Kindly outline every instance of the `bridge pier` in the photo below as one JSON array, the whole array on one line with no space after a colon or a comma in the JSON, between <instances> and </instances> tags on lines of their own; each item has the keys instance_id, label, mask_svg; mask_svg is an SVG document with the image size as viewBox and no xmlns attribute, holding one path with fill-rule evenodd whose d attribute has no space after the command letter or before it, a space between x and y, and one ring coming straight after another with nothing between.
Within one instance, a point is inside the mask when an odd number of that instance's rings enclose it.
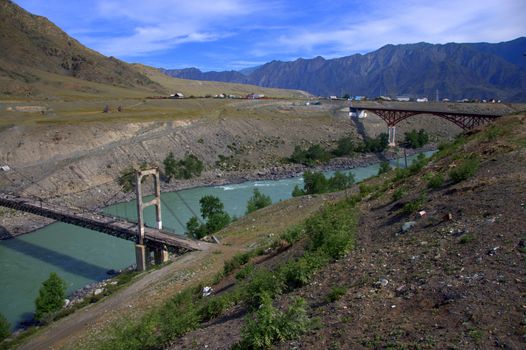
<instances>
[{"instance_id":1,"label":"bridge pier","mask_svg":"<svg viewBox=\"0 0 526 350\"><path fill-rule=\"evenodd\" d=\"M154 263L157 264L161 264L167 262L169 259L169 255L168 250L167 250L163 248L156 248L158 249L154 249Z\"/></svg>"},{"instance_id":2,"label":"bridge pier","mask_svg":"<svg viewBox=\"0 0 526 350\"><path fill-rule=\"evenodd\" d=\"M396 145L396 127L394 126L389 126L388 129L388 145L391 147L395 147Z\"/></svg>"},{"instance_id":3,"label":"bridge pier","mask_svg":"<svg viewBox=\"0 0 526 350\"><path fill-rule=\"evenodd\" d=\"M141 272L146 270L148 265L149 251L145 245L140 244L136 244L135 246L136 262L136 271Z\"/></svg>"}]
</instances>

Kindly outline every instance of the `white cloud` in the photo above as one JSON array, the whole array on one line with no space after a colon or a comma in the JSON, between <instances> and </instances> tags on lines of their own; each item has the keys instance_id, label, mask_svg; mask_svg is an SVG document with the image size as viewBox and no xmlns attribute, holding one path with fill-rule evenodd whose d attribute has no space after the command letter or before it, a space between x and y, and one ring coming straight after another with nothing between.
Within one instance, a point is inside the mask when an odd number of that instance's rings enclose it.
<instances>
[{"instance_id":1,"label":"white cloud","mask_svg":"<svg viewBox=\"0 0 526 350\"><path fill-rule=\"evenodd\" d=\"M147 2L128 0L111 0L98 2L98 14L106 20L115 21L128 21L134 25L133 32L127 35L111 36L103 40L86 37L86 41L105 54L119 56L137 56L171 48L184 43L212 41L231 35L230 31L225 29L225 23L250 14L256 11L260 11L265 7L246 0L201 0L197 1L165 0L151 0Z\"/></svg>"},{"instance_id":2,"label":"white cloud","mask_svg":"<svg viewBox=\"0 0 526 350\"><path fill-rule=\"evenodd\" d=\"M520 0L483 1L479 0L466 0L461 2L449 0L426 3L412 1L378 2L367 13L345 14L341 17L299 28L295 28L279 36L277 40L261 43L255 46L252 52L255 56L264 56L279 53L305 52L314 55L321 54L327 56L343 55L356 52L366 52L390 43L395 44L420 42L424 41L432 43L488 41L492 42L509 40L526 34L526 21L522 18L526 11L526 1Z\"/></svg>"}]
</instances>

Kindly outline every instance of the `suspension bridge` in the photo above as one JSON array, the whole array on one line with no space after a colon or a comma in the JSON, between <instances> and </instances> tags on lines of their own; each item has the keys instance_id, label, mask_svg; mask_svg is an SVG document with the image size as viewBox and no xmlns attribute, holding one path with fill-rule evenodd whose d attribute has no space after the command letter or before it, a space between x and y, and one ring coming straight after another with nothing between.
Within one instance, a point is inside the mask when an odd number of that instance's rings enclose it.
<instances>
[{"instance_id":1,"label":"suspension bridge","mask_svg":"<svg viewBox=\"0 0 526 350\"><path fill-rule=\"evenodd\" d=\"M23 197L16 195L4 193L0 193L0 206L45 217L58 221L82 227L135 242L137 270L142 271L146 269L151 260L151 253L153 252L155 263L162 263L168 260L168 252L183 254L190 251L201 250L208 250L213 244L168 232L162 229L159 169L137 170L135 179L137 202L137 222L131 222L122 218L106 215L99 212L76 208L50 203L38 198ZM142 179L147 176L153 176L155 188L155 198L147 202L143 202L142 185ZM147 206L155 206L156 216L156 228L145 226L143 212Z\"/></svg>"}]
</instances>

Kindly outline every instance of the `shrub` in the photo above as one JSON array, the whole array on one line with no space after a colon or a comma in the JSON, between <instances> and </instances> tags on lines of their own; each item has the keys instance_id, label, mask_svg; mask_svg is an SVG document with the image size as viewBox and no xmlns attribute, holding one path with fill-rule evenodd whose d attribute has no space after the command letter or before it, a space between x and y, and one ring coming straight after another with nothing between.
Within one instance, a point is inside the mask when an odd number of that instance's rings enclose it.
<instances>
[{"instance_id":1,"label":"shrub","mask_svg":"<svg viewBox=\"0 0 526 350\"><path fill-rule=\"evenodd\" d=\"M444 181L444 176L440 173L436 173L430 178L427 184L427 187L432 189L436 189L441 187L443 185Z\"/></svg>"},{"instance_id":2,"label":"shrub","mask_svg":"<svg viewBox=\"0 0 526 350\"><path fill-rule=\"evenodd\" d=\"M406 178L410 175L410 170L406 168L396 168L395 171L395 175L393 179L395 182L402 180Z\"/></svg>"},{"instance_id":3,"label":"shrub","mask_svg":"<svg viewBox=\"0 0 526 350\"><path fill-rule=\"evenodd\" d=\"M355 180L354 175L350 172L346 175L338 171L336 171L334 175L330 178L328 179L328 183L329 191L333 192L336 191L340 191L346 189L350 187L354 184Z\"/></svg>"},{"instance_id":4,"label":"shrub","mask_svg":"<svg viewBox=\"0 0 526 350\"><path fill-rule=\"evenodd\" d=\"M333 287L327 296L327 300L330 302L333 302L339 300L347 292L347 288L346 287L336 286L337 287Z\"/></svg>"},{"instance_id":5,"label":"shrub","mask_svg":"<svg viewBox=\"0 0 526 350\"><path fill-rule=\"evenodd\" d=\"M39 291L39 295L35 301L36 309L35 318L40 321L45 317L59 310L63 307L65 298L66 287L65 282L54 272L49 275L47 280L43 282L42 286Z\"/></svg>"},{"instance_id":6,"label":"shrub","mask_svg":"<svg viewBox=\"0 0 526 350\"><path fill-rule=\"evenodd\" d=\"M422 169L423 169L425 165L429 162L429 158L428 158L422 153L421 152L408 168L411 175L413 175L417 173Z\"/></svg>"},{"instance_id":7,"label":"shrub","mask_svg":"<svg viewBox=\"0 0 526 350\"><path fill-rule=\"evenodd\" d=\"M223 271L225 276L229 274L233 271L249 262L251 256L251 252L246 252L248 253L239 253L235 255L229 260L225 261Z\"/></svg>"},{"instance_id":8,"label":"shrub","mask_svg":"<svg viewBox=\"0 0 526 350\"><path fill-rule=\"evenodd\" d=\"M280 238L286 241L288 242L286 243L292 244L298 241L301 237L304 232L302 226L299 225L288 228L286 232L282 234Z\"/></svg>"},{"instance_id":9,"label":"shrub","mask_svg":"<svg viewBox=\"0 0 526 350\"><path fill-rule=\"evenodd\" d=\"M253 264L249 264L245 266L236 274L235 278L238 280L242 280L246 278L252 274L255 268Z\"/></svg>"},{"instance_id":10,"label":"shrub","mask_svg":"<svg viewBox=\"0 0 526 350\"><path fill-rule=\"evenodd\" d=\"M336 150L335 148L332 153L336 156L338 157L351 155L353 153L354 147L352 138L349 136L345 137L343 137L339 139L338 138Z\"/></svg>"},{"instance_id":11,"label":"shrub","mask_svg":"<svg viewBox=\"0 0 526 350\"><path fill-rule=\"evenodd\" d=\"M382 161L379 168L378 175L380 175L389 172L391 169L391 167L387 161Z\"/></svg>"},{"instance_id":12,"label":"shrub","mask_svg":"<svg viewBox=\"0 0 526 350\"><path fill-rule=\"evenodd\" d=\"M480 165L478 158L470 158L462 161L456 168L452 169L449 173L450 178L456 183L460 182L474 176Z\"/></svg>"},{"instance_id":13,"label":"shrub","mask_svg":"<svg viewBox=\"0 0 526 350\"><path fill-rule=\"evenodd\" d=\"M350 172L346 175L338 171L331 178L327 179L323 173L306 171L304 174L304 188L302 191L297 185L291 195L296 196L308 194L317 194L338 191L348 188L354 184L354 175Z\"/></svg>"},{"instance_id":14,"label":"shrub","mask_svg":"<svg viewBox=\"0 0 526 350\"><path fill-rule=\"evenodd\" d=\"M272 201L270 197L260 192L259 189L255 189L254 188L252 197L249 200L247 204L247 208L246 212L247 214L259 209L263 208L272 204Z\"/></svg>"},{"instance_id":15,"label":"shrub","mask_svg":"<svg viewBox=\"0 0 526 350\"><path fill-rule=\"evenodd\" d=\"M421 129L418 132L414 129L409 132L406 132L405 135L404 145L409 148L418 148L422 147L428 143L429 141L429 137L425 130Z\"/></svg>"},{"instance_id":16,"label":"shrub","mask_svg":"<svg viewBox=\"0 0 526 350\"><path fill-rule=\"evenodd\" d=\"M264 295L270 296L271 298L282 293L284 286L284 282L281 275L277 273L264 269L257 269L252 273L244 283L243 294L243 300L251 309L257 309L262 304Z\"/></svg>"},{"instance_id":17,"label":"shrub","mask_svg":"<svg viewBox=\"0 0 526 350\"><path fill-rule=\"evenodd\" d=\"M314 272L327 264L330 260L324 254L307 252L303 256L294 261L290 261L281 268L280 272L283 276L285 283L289 289L294 289L305 285L310 282L311 279Z\"/></svg>"},{"instance_id":18,"label":"shrub","mask_svg":"<svg viewBox=\"0 0 526 350\"><path fill-rule=\"evenodd\" d=\"M392 200L395 201L400 200L406 193L404 188L402 187L400 187L394 191L392 196Z\"/></svg>"},{"instance_id":19,"label":"shrub","mask_svg":"<svg viewBox=\"0 0 526 350\"><path fill-rule=\"evenodd\" d=\"M174 157L173 152L170 152L163 162L165 169L165 174L168 178L168 182L173 177L177 179L189 179L195 176L199 176L204 168L202 161L195 156L191 154L187 154L184 158L176 161Z\"/></svg>"},{"instance_id":20,"label":"shrub","mask_svg":"<svg viewBox=\"0 0 526 350\"><path fill-rule=\"evenodd\" d=\"M298 185L295 185L294 190L293 188L292 195L293 197L297 197L300 196L305 195L305 191L301 189L300 188Z\"/></svg>"},{"instance_id":21,"label":"shrub","mask_svg":"<svg viewBox=\"0 0 526 350\"><path fill-rule=\"evenodd\" d=\"M330 159L330 155L327 151L323 149L321 145L315 144L311 146L306 150L303 150L300 146L296 146L293 153L289 159L293 163L303 164L308 166L312 166L319 163L324 163Z\"/></svg>"},{"instance_id":22,"label":"shrub","mask_svg":"<svg viewBox=\"0 0 526 350\"><path fill-rule=\"evenodd\" d=\"M337 259L345 255L352 247L354 243L355 213L350 211L352 204L345 201L325 207L321 212L306 220L305 227L306 233L309 238L309 249L312 251L320 251L327 255L330 259Z\"/></svg>"},{"instance_id":23,"label":"shrub","mask_svg":"<svg viewBox=\"0 0 526 350\"><path fill-rule=\"evenodd\" d=\"M249 316L241 332L242 336L242 341L233 348L236 349L269 349L276 342L293 339L295 339L306 331L309 325L309 320L305 308L305 301L301 298L295 298L288 310L284 313L273 307L271 298L268 294L263 294L261 307L257 310L253 316Z\"/></svg>"},{"instance_id":24,"label":"shrub","mask_svg":"<svg viewBox=\"0 0 526 350\"><path fill-rule=\"evenodd\" d=\"M233 304L228 293L222 296L209 297L199 310L199 314L201 321L207 321L219 316Z\"/></svg>"},{"instance_id":25,"label":"shrub","mask_svg":"<svg viewBox=\"0 0 526 350\"><path fill-rule=\"evenodd\" d=\"M426 201L426 196L425 194L421 194L418 198L410 202L406 203L402 209L403 214L411 214L420 209L425 201Z\"/></svg>"},{"instance_id":26,"label":"shrub","mask_svg":"<svg viewBox=\"0 0 526 350\"><path fill-rule=\"evenodd\" d=\"M10 325L7 319L1 314L0 315L0 342L1 342L10 335Z\"/></svg>"}]
</instances>

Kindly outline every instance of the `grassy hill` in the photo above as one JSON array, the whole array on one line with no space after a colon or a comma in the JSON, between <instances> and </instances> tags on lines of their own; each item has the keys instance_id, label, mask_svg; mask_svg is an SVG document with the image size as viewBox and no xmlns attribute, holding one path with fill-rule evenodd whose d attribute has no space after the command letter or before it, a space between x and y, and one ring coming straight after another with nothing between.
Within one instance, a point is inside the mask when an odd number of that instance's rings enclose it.
<instances>
[{"instance_id":1,"label":"grassy hill","mask_svg":"<svg viewBox=\"0 0 526 350\"><path fill-rule=\"evenodd\" d=\"M107 57L82 45L44 17L31 14L9 0L0 0L0 99L22 98L70 99L116 98L138 98L155 95L166 95L172 91L181 92L186 95L204 96L223 93L241 95L245 95L252 92L274 97L305 97L303 92L261 88L236 84L201 82L170 79L155 69L140 65L132 65L112 57Z\"/></svg>"}]
</instances>

